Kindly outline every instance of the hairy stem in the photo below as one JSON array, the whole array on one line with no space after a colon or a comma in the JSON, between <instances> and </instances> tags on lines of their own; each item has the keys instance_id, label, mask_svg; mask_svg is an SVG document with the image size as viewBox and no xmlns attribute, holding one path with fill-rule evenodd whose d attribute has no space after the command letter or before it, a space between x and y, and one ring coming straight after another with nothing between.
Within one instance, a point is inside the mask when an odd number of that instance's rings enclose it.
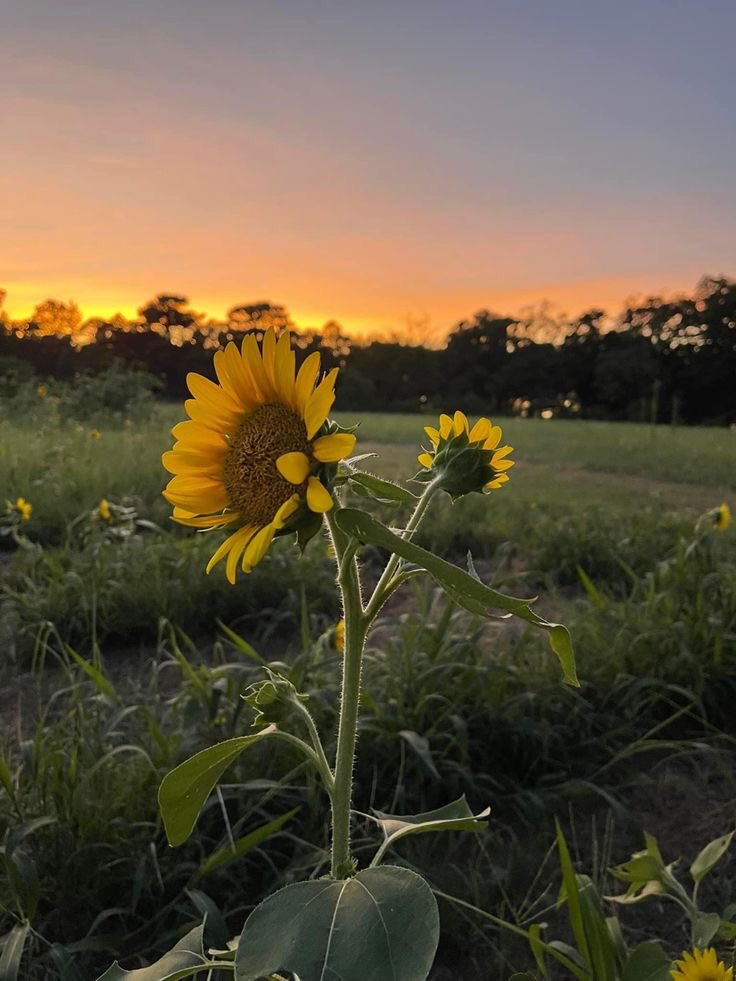
<instances>
[{"instance_id":1,"label":"hairy stem","mask_svg":"<svg viewBox=\"0 0 736 981\"><path fill-rule=\"evenodd\" d=\"M327 514L327 523L335 550L338 567L338 582L342 595L345 624L345 645L337 746L332 797L332 829L331 874L336 879L346 878L354 873L354 865L350 852L350 820L352 796L353 768L356 741L362 658L366 629L363 610L359 575L350 540L337 526L332 515Z\"/></svg>"}]
</instances>

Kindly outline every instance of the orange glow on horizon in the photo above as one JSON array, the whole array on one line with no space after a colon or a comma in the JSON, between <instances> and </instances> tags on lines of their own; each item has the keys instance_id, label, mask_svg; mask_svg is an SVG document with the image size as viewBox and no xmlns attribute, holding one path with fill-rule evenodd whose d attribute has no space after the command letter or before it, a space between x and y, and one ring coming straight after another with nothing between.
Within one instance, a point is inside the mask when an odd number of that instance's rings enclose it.
<instances>
[{"instance_id":1,"label":"orange glow on horizon","mask_svg":"<svg viewBox=\"0 0 736 981\"><path fill-rule=\"evenodd\" d=\"M420 341L424 324L430 339L442 338L460 321L485 308L502 315L517 316L548 302L553 313L574 317L593 307L603 308L609 315L619 314L629 300L649 296L691 292L701 275L711 271L702 270L669 277L659 277L657 282L648 281L651 277L615 277L568 283L530 285L524 288L506 289L428 291L426 295L407 292L394 296L389 292L367 299L349 294L348 284L324 286L325 305L295 300L292 306L283 294L264 290L246 298L234 293L205 292L200 296L193 292L159 285L148 290L112 287L101 289L90 284L38 286L20 282L0 284L7 290L4 308L10 319L21 320L29 318L37 304L50 298L78 304L84 318L98 317L108 319L118 314L132 321L142 305L158 293L186 294L192 308L215 322L223 322L228 309L237 303L267 301L284 304L299 329L320 329L327 321L337 321L348 335L357 338L397 336Z\"/></svg>"}]
</instances>

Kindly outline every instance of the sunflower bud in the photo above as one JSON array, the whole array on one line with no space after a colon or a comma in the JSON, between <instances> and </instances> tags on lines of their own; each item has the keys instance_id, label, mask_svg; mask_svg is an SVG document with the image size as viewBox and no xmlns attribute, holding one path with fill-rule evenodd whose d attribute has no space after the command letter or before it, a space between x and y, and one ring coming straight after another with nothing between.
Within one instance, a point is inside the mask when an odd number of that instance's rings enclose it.
<instances>
[{"instance_id":1,"label":"sunflower bud","mask_svg":"<svg viewBox=\"0 0 736 981\"><path fill-rule=\"evenodd\" d=\"M510 445L499 447L502 435L501 428L492 424L491 420L482 418L471 428L465 415L457 410L453 418L444 414L440 416L438 429L425 426L425 431L432 444L432 451L424 451L417 459L423 469L414 479L421 482L433 481L455 499L472 492L484 492L500 488L509 478L506 472L515 464L507 456L514 450Z\"/></svg>"}]
</instances>

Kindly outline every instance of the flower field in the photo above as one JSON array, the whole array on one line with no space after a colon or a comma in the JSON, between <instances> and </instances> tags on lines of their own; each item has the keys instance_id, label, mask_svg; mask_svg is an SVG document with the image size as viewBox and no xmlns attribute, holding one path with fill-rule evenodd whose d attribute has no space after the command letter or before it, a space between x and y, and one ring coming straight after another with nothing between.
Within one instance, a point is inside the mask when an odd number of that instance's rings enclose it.
<instances>
[{"instance_id":1,"label":"flower field","mask_svg":"<svg viewBox=\"0 0 736 981\"><path fill-rule=\"evenodd\" d=\"M512 478L484 496L434 497L414 542L511 596L538 596L537 615L567 626L574 642L580 688L566 686L544 635L523 620L486 619L449 600L434 578L418 575L377 607L364 655L353 800L353 855L366 865L382 840L375 814L425 815L465 796L472 816L491 806L486 830L414 835L392 848L391 863L425 877L440 904L440 944L430 978L667 978L667 974L622 974L625 955L586 935L580 908L618 916L627 953L658 938L670 962L695 947L715 947L730 966L736 934L733 884L736 862L726 843L700 880L690 867L705 845L736 829L733 704L736 693L736 535L720 505L736 506L736 433L727 430L530 419L502 420L503 440L514 447ZM196 829L179 848L170 847L156 796L165 775L204 747L243 735L263 705L266 668L309 697L306 703L331 759L337 744L341 647L334 560L321 534L309 540L303 555L260 515L253 527L271 529L263 551L241 542L252 571L229 584L222 566L204 572L229 530L197 531L174 523L162 492L170 478L160 464L182 409L155 403L144 416L65 420L46 396L0 421L0 575L2 749L0 815L4 835L1 936L15 931L17 977L86 979L100 975L116 957L128 969L156 960L206 917L204 946L223 951L256 905L283 885L317 881L330 870L330 816L316 776L288 740L255 746L237 760L203 806ZM282 445L283 475L304 498L305 514L325 510L316 484L352 450L344 436L358 422L356 450L364 470L421 492L405 478L440 459L445 435L425 436L436 417L338 413L335 434L313 439L329 410L322 405L305 446ZM386 550L377 538L359 549L365 588L379 586ZM374 485L370 511L393 530L409 518L401 497L383 499ZM637 879L630 856L645 848L648 873ZM345 488L348 507L367 506L359 485ZM698 959L687 955L677 977L696 978ZM199 515L220 506L209 497ZM650 902L633 902L649 887Z\"/></svg>"}]
</instances>

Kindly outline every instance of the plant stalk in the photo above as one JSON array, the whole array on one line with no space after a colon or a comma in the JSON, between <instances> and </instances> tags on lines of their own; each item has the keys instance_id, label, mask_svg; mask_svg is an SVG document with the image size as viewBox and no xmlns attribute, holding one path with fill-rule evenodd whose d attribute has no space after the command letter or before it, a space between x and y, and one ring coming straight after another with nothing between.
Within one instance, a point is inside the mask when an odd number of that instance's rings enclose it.
<instances>
[{"instance_id":1,"label":"plant stalk","mask_svg":"<svg viewBox=\"0 0 736 981\"><path fill-rule=\"evenodd\" d=\"M332 797L332 827L331 872L333 879L344 879L354 874L355 868L350 852L350 824L354 757L356 743L362 657L366 631L357 563L354 556L342 561L351 543L328 512L326 518L336 555L338 567L338 582L342 595L345 624L345 644L337 746Z\"/></svg>"}]
</instances>

